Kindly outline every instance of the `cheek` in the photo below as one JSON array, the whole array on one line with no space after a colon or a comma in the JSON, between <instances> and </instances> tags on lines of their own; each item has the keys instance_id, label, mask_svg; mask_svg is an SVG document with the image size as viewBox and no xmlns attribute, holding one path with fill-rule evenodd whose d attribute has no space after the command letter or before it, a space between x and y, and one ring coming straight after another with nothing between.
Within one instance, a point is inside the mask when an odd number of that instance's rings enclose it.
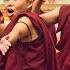
<instances>
[{"instance_id":1,"label":"cheek","mask_svg":"<svg viewBox=\"0 0 70 70\"><path fill-rule=\"evenodd\" d=\"M16 11L17 10L21 10L26 8L27 7L23 4L15 4Z\"/></svg>"}]
</instances>

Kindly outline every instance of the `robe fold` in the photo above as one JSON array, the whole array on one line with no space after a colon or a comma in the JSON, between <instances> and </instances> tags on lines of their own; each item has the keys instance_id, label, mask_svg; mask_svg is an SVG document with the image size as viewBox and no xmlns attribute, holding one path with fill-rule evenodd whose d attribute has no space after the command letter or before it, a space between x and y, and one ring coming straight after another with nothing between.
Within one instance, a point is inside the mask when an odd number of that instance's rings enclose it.
<instances>
[{"instance_id":1,"label":"robe fold","mask_svg":"<svg viewBox=\"0 0 70 70\"><path fill-rule=\"evenodd\" d=\"M5 69L3 70L61 70L60 67L59 62L58 62L55 50L55 46L51 35L46 25L46 22L40 17L39 16L39 15L35 13L29 13L31 12L27 13L24 13L22 12L16 16L8 25L2 34L2 36L6 35L11 32L11 31L16 24L19 18L24 16L28 17L31 21L33 25L37 31L39 35L39 37L35 40L28 42L23 42L18 40L10 49L6 55L4 66Z\"/></svg>"},{"instance_id":2,"label":"robe fold","mask_svg":"<svg viewBox=\"0 0 70 70\"><path fill-rule=\"evenodd\" d=\"M47 27L51 34L54 44L56 45L57 40L56 33L55 25L47 25ZM47 23L46 22L46 24L47 24Z\"/></svg>"},{"instance_id":3,"label":"robe fold","mask_svg":"<svg viewBox=\"0 0 70 70\"><path fill-rule=\"evenodd\" d=\"M60 61L61 70L70 70L70 5L65 5L61 7L59 17L59 24L57 32L60 31L61 31L61 35L60 40L57 44L56 46L60 51L59 56L58 54L59 63Z\"/></svg>"}]
</instances>

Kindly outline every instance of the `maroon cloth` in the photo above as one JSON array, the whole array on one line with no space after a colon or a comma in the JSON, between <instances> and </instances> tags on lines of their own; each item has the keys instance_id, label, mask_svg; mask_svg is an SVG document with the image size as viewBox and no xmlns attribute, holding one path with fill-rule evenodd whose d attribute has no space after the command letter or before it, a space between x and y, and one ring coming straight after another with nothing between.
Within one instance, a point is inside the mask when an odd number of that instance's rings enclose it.
<instances>
[{"instance_id":1,"label":"maroon cloth","mask_svg":"<svg viewBox=\"0 0 70 70\"><path fill-rule=\"evenodd\" d=\"M47 25L48 30L49 30L53 40L54 44L56 45L57 40L56 33L55 25Z\"/></svg>"},{"instance_id":2,"label":"maroon cloth","mask_svg":"<svg viewBox=\"0 0 70 70\"><path fill-rule=\"evenodd\" d=\"M48 25L46 21L45 20L48 30L49 30L53 40L54 44L56 45L57 40L56 33L55 25L51 24L53 25L49 25L49 22ZM40 14L44 13L45 12L41 11Z\"/></svg>"},{"instance_id":3,"label":"maroon cloth","mask_svg":"<svg viewBox=\"0 0 70 70\"><path fill-rule=\"evenodd\" d=\"M56 45L57 40L56 33L55 25L51 24L53 25L49 25L49 22L48 25L46 21L45 20L48 30L49 30L53 40L54 44ZM44 12L40 10L39 14L45 13Z\"/></svg>"},{"instance_id":4,"label":"maroon cloth","mask_svg":"<svg viewBox=\"0 0 70 70\"><path fill-rule=\"evenodd\" d=\"M55 47L54 49L55 46L51 35L49 31L46 26L45 22L44 21L41 17L37 16L39 15L35 13L20 13L22 14L18 14L10 23L6 28L4 31L2 36L3 36L9 33L16 24L16 23L20 17L25 16L27 16L31 21L33 25L36 29L38 32L39 36L36 40L29 42L24 42L24 43L20 41L17 41L10 49L7 54L5 60L6 58L4 65L5 70L60 70L59 63L58 63L55 51Z\"/></svg>"},{"instance_id":5,"label":"maroon cloth","mask_svg":"<svg viewBox=\"0 0 70 70\"><path fill-rule=\"evenodd\" d=\"M62 6L60 10L59 20L59 24L58 29L57 31L61 31L61 36L60 40L57 45L56 47L61 50L61 51L58 56L59 61L61 65L61 67L62 69L60 70L70 70L70 5L64 5L66 6Z\"/></svg>"}]
</instances>

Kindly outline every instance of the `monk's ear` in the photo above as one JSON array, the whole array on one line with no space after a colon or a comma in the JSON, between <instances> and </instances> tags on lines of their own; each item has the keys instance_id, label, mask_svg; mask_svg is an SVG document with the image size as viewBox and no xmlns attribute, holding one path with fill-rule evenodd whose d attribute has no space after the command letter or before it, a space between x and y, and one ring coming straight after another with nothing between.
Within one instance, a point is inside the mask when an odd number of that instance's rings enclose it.
<instances>
[{"instance_id":1,"label":"monk's ear","mask_svg":"<svg viewBox=\"0 0 70 70\"><path fill-rule=\"evenodd\" d=\"M31 8L34 0L29 0L28 7L26 8Z\"/></svg>"}]
</instances>

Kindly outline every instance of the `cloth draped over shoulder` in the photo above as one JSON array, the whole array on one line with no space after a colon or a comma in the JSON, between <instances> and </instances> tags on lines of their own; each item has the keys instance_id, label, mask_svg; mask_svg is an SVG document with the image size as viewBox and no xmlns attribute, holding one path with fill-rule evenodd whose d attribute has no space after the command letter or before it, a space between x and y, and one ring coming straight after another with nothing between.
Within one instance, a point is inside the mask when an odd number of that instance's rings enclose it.
<instances>
[{"instance_id":1,"label":"cloth draped over shoulder","mask_svg":"<svg viewBox=\"0 0 70 70\"><path fill-rule=\"evenodd\" d=\"M56 45L57 40L56 33L55 25L48 25L49 23L47 25L47 27L51 34L54 44Z\"/></svg>"},{"instance_id":2,"label":"cloth draped over shoulder","mask_svg":"<svg viewBox=\"0 0 70 70\"><path fill-rule=\"evenodd\" d=\"M61 70L60 67L59 62L58 62L55 50L55 46L51 35L46 25L46 23L41 17L40 18L38 14L29 12L30 13L26 13L20 12L22 13L18 13L16 17L10 22L2 34L2 37L6 35L11 32L11 31L16 24L19 18L23 17L24 16L28 17L31 21L34 27L36 27L36 29L40 31L42 34L43 43L42 41L43 44L44 52L45 63L46 65L46 69L42 68L44 69L40 68L30 69L20 69L23 70ZM13 57L9 54L8 53L12 53L10 50L13 48L10 48L10 49L7 54L8 55L4 56L5 58L3 62L5 63L4 66L4 68L7 68L5 70L10 70L8 69L12 70L17 70L15 69L19 70L20 70L19 66L21 67L23 67L19 65L17 66L15 67L17 68L13 68L14 66L14 65L10 68L9 69L7 67L11 64L11 62L15 60L12 59L7 57L11 57L9 56ZM17 58L17 60L21 60L20 59L21 56ZM32 54L28 55L31 57L32 57ZM18 62L22 64L22 61ZM8 61L7 58L10 60L12 61L10 61ZM17 46L19 45L17 45L15 49L17 49ZM24 47L22 43L21 45ZM40 58L38 57L40 56L36 57L36 58ZM24 51L23 49L22 53ZM39 65L41 65L40 62ZM15 45L17 44L16 42ZM36 46L37 48L37 43ZM19 41L18 43L20 43ZM16 55L18 55L17 53ZM1 58L0 60L2 60ZM32 65L34 65L33 63ZM35 65L37 65L36 63ZM30 48L31 50L31 47ZM7 63L9 64L6 64Z\"/></svg>"},{"instance_id":3,"label":"cloth draped over shoulder","mask_svg":"<svg viewBox=\"0 0 70 70\"><path fill-rule=\"evenodd\" d=\"M58 56L59 61L61 65L60 65L62 69L60 70L70 70L70 5L65 5L61 7L59 17L59 24L57 32L60 31L61 31L61 35L60 40L57 44L56 46L60 51L59 55Z\"/></svg>"}]
</instances>

